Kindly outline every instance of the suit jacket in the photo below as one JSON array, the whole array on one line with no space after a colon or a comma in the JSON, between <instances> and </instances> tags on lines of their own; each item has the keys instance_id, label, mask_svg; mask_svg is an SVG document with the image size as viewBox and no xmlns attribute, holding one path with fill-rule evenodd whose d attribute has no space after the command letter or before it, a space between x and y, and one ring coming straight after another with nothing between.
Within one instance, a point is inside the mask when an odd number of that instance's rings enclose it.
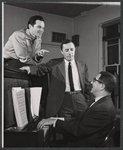
<instances>
[{"instance_id":1,"label":"suit jacket","mask_svg":"<svg viewBox=\"0 0 123 150\"><path fill-rule=\"evenodd\" d=\"M50 117L55 116L58 112L62 104L63 98L64 98L66 85L65 84L65 65L64 60L63 58L59 58L57 59L53 59L48 62L45 64L41 64L38 66L37 67L33 66L29 67L31 68L31 74L41 76L47 74L45 73L49 73L50 77L50 82L48 94L47 99L46 113L46 117ZM89 94L90 94L89 90L86 90L87 88L85 89L86 85L88 85L88 77L89 79L88 73L88 69L85 63L77 61L76 62L76 63L78 70L80 80L81 90L82 88L82 93L86 98L90 96ZM86 94L85 95L85 90L86 92Z\"/></svg>"},{"instance_id":2,"label":"suit jacket","mask_svg":"<svg viewBox=\"0 0 123 150\"><path fill-rule=\"evenodd\" d=\"M112 121L113 123L116 118L116 115L115 108L113 104L112 100L110 96L107 96L102 98L85 111L80 117L75 120L71 121L70 122L66 121L57 120L55 129L57 130L55 131L66 135L71 137L72 143L70 140L68 145L70 146L91 147L96 147L100 146L100 145L109 131L112 127L113 126Z\"/></svg>"}]
</instances>

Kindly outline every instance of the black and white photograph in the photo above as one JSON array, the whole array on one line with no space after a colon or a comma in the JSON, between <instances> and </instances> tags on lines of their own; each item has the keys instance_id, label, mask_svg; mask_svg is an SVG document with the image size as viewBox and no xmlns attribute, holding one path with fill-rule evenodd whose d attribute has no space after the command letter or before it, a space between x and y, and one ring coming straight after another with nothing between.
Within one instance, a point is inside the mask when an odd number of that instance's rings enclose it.
<instances>
[{"instance_id":1,"label":"black and white photograph","mask_svg":"<svg viewBox=\"0 0 123 150\"><path fill-rule=\"evenodd\" d=\"M70 1L46 2L15 2L7 1L2 3L2 94L2 148L88 148L121 148L122 143L121 124L121 76L121 2L74 2Z\"/></svg>"}]
</instances>

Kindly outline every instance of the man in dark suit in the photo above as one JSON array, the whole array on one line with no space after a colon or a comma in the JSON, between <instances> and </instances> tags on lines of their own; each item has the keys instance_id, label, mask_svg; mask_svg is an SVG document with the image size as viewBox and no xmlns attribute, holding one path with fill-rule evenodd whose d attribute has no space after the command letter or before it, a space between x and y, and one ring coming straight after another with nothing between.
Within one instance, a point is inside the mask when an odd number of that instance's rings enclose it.
<instances>
[{"instance_id":1,"label":"man in dark suit","mask_svg":"<svg viewBox=\"0 0 123 150\"><path fill-rule=\"evenodd\" d=\"M50 82L48 94L47 99L46 113L46 117L50 117L57 116L63 117L67 120L68 120L77 116L79 112L84 112L88 105L88 101L91 95L89 91L88 70L88 69L85 63L75 60L74 55L75 57L75 46L73 42L68 39L61 43L61 52L63 56L63 58L59 58L50 60L50 61L45 64L41 64L37 66L23 67L19 69L26 70L33 75L35 75L42 76L49 72L50 78Z\"/></svg>"},{"instance_id":2,"label":"man in dark suit","mask_svg":"<svg viewBox=\"0 0 123 150\"><path fill-rule=\"evenodd\" d=\"M92 84L92 88L91 92L95 95L95 101L88 107L84 113L80 115L75 119L70 121L66 121L65 122L63 118L51 118L42 120L38 125L37 128L40 129L45 125L52 125L55 127L55 131L62 134L67 137L68 140L66 145L64 146L69 147L100 147L101 144L107 134L111 129L116 118L116 114L114 105L111 98L111 94L116 85L116 79L112 74L108 72L102 71L93 79ZM56 146L57 148L57 145L53 145L51 146Z\"/></svg>"}]
</instances>

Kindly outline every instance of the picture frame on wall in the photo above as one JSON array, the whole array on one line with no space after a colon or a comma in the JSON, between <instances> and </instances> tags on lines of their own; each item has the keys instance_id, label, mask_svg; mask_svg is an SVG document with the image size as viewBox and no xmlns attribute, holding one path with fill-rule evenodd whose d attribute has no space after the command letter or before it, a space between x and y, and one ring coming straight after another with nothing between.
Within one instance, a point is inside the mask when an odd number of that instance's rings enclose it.
<instances>
[{"instance_id":1,"label":"picture frame on wall","mask_svg":"<svg viewBox=\"0 0 123 150\"><path fill-rule=\"evenodd\" d=\"M55 42L60 43L66 39L66 34L64 33L52 32L52 42Z\"/></svg>"}]
</instances>

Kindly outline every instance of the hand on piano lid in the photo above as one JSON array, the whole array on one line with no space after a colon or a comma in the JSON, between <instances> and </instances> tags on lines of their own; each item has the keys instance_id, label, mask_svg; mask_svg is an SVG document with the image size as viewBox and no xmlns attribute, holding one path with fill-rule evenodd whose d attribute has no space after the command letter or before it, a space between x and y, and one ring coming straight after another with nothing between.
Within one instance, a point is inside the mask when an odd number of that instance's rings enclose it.
<instances>
[{"instance_id":1,"label":"hand on piano lid","mask_svg":"<svg viewBox=\"0 0 123 150\"><path fill-rule=\"evenodd\" d=\"M30 72L30 67L28 66L24 66L18 69L22 70L26 70L29 75L31 71Z\"/></svg>"}]
</instances>

